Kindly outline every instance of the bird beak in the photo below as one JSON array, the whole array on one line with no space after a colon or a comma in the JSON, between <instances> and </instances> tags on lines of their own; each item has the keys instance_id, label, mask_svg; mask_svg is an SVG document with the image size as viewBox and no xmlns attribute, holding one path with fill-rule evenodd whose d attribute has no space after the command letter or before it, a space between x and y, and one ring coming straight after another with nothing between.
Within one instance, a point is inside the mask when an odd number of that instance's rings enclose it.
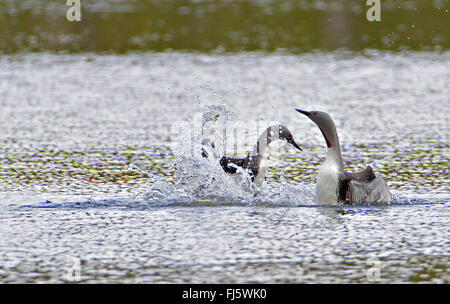
<instances>
[{"instance_id":1,"label":"bird beak","mask_svg":"<svg viewBox=\"0 0 450 304\"><path fill-rule=\"evenodd\" d=\"M296 111L303 114L307 116L310 116L312 114L307 111L304 111L299 109L295 109Z\"/></svg>"},{"instance_id":2,"label":"bird beak","mask_svg":"<svg viewBox=\"0 0 450 304\"><path fill-rule=\"evenodd\" d=\"M293 145L293 146L301 151L303 151L294 140L292 140L290 141L287 142Z\"/></svg>"}]
</instances>

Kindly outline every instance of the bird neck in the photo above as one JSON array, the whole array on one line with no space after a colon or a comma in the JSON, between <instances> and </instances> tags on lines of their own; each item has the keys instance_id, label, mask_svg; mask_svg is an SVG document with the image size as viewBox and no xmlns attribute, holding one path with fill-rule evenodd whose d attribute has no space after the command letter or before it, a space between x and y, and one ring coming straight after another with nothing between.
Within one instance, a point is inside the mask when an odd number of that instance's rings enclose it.
<instances>
[{"instance_id":1,"label":"bird neck","mask_svg":"<svg viewBox=\"0 0 450 304\"><path fill-rule=\"evenodd\" d=\"M339 167L341 169L343 169L343 162L341 153L341 149L339 139L336 128L333 121L331 121L329 125L328 125L326 129L323 129L319 127L325 139L327 146L328 150L327 151L327 160L335 162Z\"/></svg>"},{"instance_id":2,"label":"bird neck","mask_svg":"<svg viewBox=\"0 0 450 304\"><path fill-rule=\"evenodd\" d=\"M276 127L268 127L260 136L257 141L252 151L249 155L251 159L259 164L264 156L267 150L268 145L273 141L277 139L279 139L279 129Z\"/></svg>"}]
</instances>

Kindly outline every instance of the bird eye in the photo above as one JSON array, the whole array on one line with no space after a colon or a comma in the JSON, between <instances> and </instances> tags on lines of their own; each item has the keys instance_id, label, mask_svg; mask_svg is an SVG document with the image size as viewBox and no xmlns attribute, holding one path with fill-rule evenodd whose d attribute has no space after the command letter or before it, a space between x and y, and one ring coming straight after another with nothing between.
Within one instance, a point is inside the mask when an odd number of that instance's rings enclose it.
<instances>
[{"instance_id":1,"label":"bird eye","mask_svg":"<svg viewBox=\"0 0 450 304\"><path fill-rule=\"evenodd\" d=\"M313 115L317 115L317 112L314 112Z\"/></svg>"}]
</instances>

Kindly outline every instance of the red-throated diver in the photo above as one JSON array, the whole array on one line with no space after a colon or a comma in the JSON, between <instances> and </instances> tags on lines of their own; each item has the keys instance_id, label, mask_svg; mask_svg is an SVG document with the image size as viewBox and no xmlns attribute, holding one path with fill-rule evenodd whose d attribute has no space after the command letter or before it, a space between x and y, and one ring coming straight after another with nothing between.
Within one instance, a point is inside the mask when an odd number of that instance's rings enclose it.
<instances>
[{"instance_id":1,"label":"red-throated diver","mask_svg":"<svg viewBox=\"0 0 450 304\"><path fill-rule=\"evenodd\" d=\"M261 162L269 144L276 140L282 140L287 142L301 151L302 150L295 141L292 134L289 129L282 125L274 125L269 127L261 134L251 153L250 153L244 158L235 158L224 156L220 159L220 164L225 172L232 174L236 174L238 171L238 167L248 171L252 181L258 184L262 183L267 168L261 168ZM207 158L208 154L205 149L202 149L202 155ZM211 147L214 148L214 144L210 143Z\"/></svg>"},{"instance_id":2,"label":"red-throated diver","mask_svg":"<svg viewBox=\"0 0 450 304\"><path fill-rule=\"evenodd\" d=\"M324 163L320 167L316 185L317 199L319 204L335 204L339 203L352 204L359 204L366 203L370 204L385 203L392 201L392 196L382 176L376 176L372 168L368 165L364 171L353 173L344 171L339 140L335 125L331 117L327 113L318 111L304 111L296 108L296 111L305 115L311 119L320 129L325 139L328 148L327 157Z\"/></svg>"}]
</instances>

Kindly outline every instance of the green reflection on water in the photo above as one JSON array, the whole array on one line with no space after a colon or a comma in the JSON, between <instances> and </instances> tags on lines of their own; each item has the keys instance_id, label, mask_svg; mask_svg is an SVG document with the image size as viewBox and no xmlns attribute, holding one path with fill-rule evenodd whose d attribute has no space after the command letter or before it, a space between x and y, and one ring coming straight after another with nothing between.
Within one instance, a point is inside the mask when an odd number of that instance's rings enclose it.
<instances>
[{"instance_id":1,"label":"green reflection on water","mask_svg":"<svg viewBox=\"0 0 450 304\"><path fill-rule=\"evenodd\" d=\"M148 177L136 170L126 168L131 164L135 163L152 174L163 177L169 181L173 180L173 170L167 160L174 158L170 150L157 148L144 153L122 147L117 150L98 151L94 150L88 151L53 151L49 149L43 149L38 151L18 153L7 149L3 149L4 155L0 169L0 178L1 182L0 192L20 191L29 186L38 186L39 190L51 193L62 193L69 187L76 195L87 195L94 190L102 192L115 193L122 191L126 192L140 184L145 184Z\"/></svg>"},{"instance_id":2,"label":"green reflection on water","mask_svg":"<svg viewBox=\"0 0 450 304\"><path fill-rule=\"evenodd\" d=\"M135 0L104 1L100 0L82 0L82 22L67 22L65 0L47 1L43 0L15 1L6 0L0 2L0 53L14 53L24 51L38 52L42 51L93 52L109 52L182 50L208 52L273 51L281 48L293 53L316 50L334 50L342 48L357 51L368 49L376 49L396 51L413 50L448 50L450 33L449 0L438 1L418 0L408 1L382 1L381 22L369 22L366 18L367 7L364 1L347 0L333 1L292 0L278 1L234 0L230 1L204 0L198 1L176 0L153 1Z\"/></svg>"}]
</instances>

